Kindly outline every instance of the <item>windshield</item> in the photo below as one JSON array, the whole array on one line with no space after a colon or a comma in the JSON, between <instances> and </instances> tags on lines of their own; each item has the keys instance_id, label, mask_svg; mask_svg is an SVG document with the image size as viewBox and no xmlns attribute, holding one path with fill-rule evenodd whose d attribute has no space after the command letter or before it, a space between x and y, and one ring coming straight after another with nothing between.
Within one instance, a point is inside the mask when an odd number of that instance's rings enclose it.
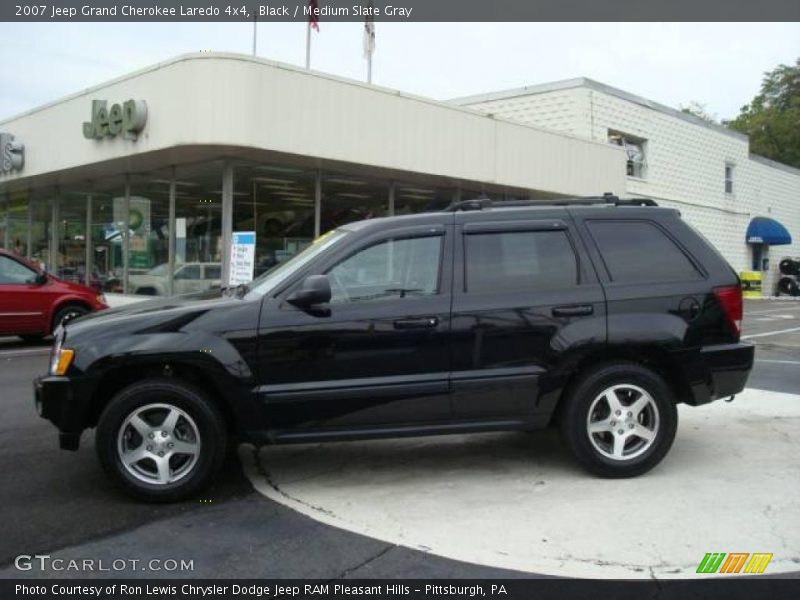
<instances>
[{"instance_id":1,"label":"windshield","mask_svg":"<svg viewBox=\"0 0 800 600\"><path fill-rule=\"evenodd\" d=\"M164 263L157 266L153 268L147 272L148 275L161 276L166 276L168 273L168 264ZM175 265L178 266L180 265Z\"/></svg>"},{"instance_id":2,"label":"windshield","mask_svg":"<svg viewBox=\"0 0 800 600\"><path fill-rule=\"evenodd\" d=\"M312 244L290 259L276 265L268 271L257 278L248 286L250 292L262 295L268 294L294 274L305 266L313 259L335 244L349 233L345 230L338 229L329 232L317 238Z\"/></svg>"}]
</instances>

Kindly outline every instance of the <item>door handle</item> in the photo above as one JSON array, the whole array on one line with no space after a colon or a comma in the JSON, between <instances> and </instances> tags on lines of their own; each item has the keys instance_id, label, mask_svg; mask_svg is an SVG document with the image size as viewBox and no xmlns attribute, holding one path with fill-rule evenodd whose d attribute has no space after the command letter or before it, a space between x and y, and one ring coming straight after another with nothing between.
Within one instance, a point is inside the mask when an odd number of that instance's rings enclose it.
<instances>
[{"instance_id":1,"label":"door handle","mask_svg":"<svg viewBox=\"0 0 800 600\"><path fill-rule=\"evenodd\" d=\"M402 319L394 321L394 328L399 330L416 329L424 329L435 328L438 324L440 320L436 317L422 317L424 318Z\"/></svg>"},{"instance_id":2,"label":"door handle","mask_svg":"<svg viewBox=\"0 0 800 600\"><path fill-rule=\"evenodd\" d=\"M575 305L573 306L560 306L552 308L552 315L558 317L588 316L593 314L593 306L589 305Z\"/></svg>"}]
</instances>

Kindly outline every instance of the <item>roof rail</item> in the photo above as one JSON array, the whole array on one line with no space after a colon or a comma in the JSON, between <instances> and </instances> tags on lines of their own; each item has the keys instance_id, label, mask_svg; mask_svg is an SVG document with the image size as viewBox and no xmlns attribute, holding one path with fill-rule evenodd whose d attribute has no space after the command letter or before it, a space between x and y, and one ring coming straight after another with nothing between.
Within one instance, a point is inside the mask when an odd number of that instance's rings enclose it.
<instances>
[{"instance_id":1,"label":"roof rail","mask_svg":"<svg viewBox=\"0 0 800 600\"><path fill-rule=\"evenodd\" d=\"M533 199L521 200L493 201L488 198L471 199L454 202L445 208L443 212L474 211L495 207L499 208L537 206L569 206L592 205L635 206L659 206L654 200L645 198L636 198L622 199L610 193L606 193L602 196L575 198L557 198L546 200L537 200Z\"/></svg>"}]
</instances>

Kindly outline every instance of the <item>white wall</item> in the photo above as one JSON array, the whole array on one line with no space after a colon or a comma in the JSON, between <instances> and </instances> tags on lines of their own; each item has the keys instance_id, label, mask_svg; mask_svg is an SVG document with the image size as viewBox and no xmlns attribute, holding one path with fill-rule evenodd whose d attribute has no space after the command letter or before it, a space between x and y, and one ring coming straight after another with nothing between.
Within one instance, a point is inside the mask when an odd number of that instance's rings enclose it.
<instances>
[{"instance_id":1,"label":"white wall","mask_svg":"<svg viewBox=\"0 0 800 600\"><path fill-rule=\"evenodd\" d=\"M366 165L563 194L592 195L606 191L624 191L623 152L602 143L561 135L523 124L488 117L482 113L365 84L241 55L200 54L180 57L108 83L1 123L0 130L14 134L26 147L26 166L21 173L0 177L0 193L4 180L35 177L106 160L184 145L220 145L255 148ZM120 139L88 140L82 137L81 123L89 118L92 98L118 102L131 98L142 99L148 103L148 123L137 142Z\"/></svg>"},{"instance_id":2,"label":"white wall","mask_svg":"<svg viewBox=\"0 0 800 600\"><path fill-rule=\"evenodd\" d=\"M621 131L647 140L646 154L648 166L645 178L626 177L626 193L632 196L649 197L666 206L675 207L719 249L737 271L751 270L751 251L745 240L745 232L752 216L768 216L782 222L793 236L793 246L774 246L770 250L771 265L764 287L771 293L774 289L778 260L785 255L800 256L800 170L771 166L749 157L749 142L745 136L708 127L656 108L648 100L640 102L598 89L589 84L565 88L557 85L552 89L539 92L488 95L486 99L466 100L466 105L499 116L578 135L597 141L606 141L609 129ZM726 161L734 165L734 194L724 192L724 169Z\"/></svg>"}]
</instances>

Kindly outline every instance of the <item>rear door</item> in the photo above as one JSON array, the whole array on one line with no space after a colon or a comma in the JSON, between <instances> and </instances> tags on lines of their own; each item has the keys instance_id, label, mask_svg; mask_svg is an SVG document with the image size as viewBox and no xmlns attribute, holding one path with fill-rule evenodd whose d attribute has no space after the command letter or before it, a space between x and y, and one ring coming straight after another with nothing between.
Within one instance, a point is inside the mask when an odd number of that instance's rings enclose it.
<instances>
[{"instance_id":1,"label":"rear door","mask_svg":"<svg viewBox=\"0 0 800 600\"><path fill-rule=\"evenodd\" d=\"M46 286L35 284L36 272L25 265L8 256L0 255L0 334L44 333L50 299L48 294L43 291Z\"/></svg>"},{"instance_id":2,"label":"rear door","mask_svg":"<svg viewBox=\"0 0 800 600\"><path fill-rule=\"evenodd\" d=\"M554 391L562 384L554 370L574 348L606 342L604 294L566 212L560 208L551 211L497 212L484 215L459 215L453 302L452 340L453 364L452 385L454 417L459 420L488 419L528 422L538 414L549 415L556 400Z\"/></svg>"}]
</instances>

